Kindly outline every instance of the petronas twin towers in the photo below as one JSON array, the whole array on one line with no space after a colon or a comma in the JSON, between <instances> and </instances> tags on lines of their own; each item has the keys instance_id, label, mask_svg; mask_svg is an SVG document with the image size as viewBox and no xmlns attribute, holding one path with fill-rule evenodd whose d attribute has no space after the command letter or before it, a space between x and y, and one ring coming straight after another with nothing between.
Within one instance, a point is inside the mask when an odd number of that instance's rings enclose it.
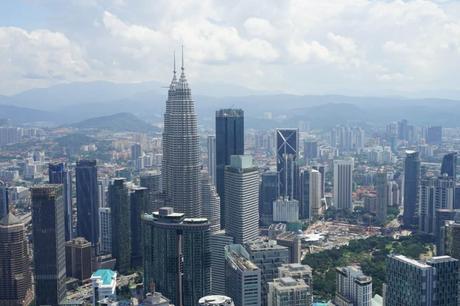
<instances>
[{"instance_id":1,"label":"petronas twin towers","mask_svg":"<svg viewBox=\"0 0 460 306\"><path fill-rule=\"evenodd\" d=\"M166 102L166 111L164 115L163 150L163 162L162 167L163 187L166 197L166 206L173 207L175 211L184 213L186 217L198 217L202 216L202 204L200 182L201 161L200 156L199 138L197 128L197 117L195 111L190 89L184 72L183 53L180 78L177 81L175 63L173 77L168 92L168 98Z\"/></svg>"}]
</instances>

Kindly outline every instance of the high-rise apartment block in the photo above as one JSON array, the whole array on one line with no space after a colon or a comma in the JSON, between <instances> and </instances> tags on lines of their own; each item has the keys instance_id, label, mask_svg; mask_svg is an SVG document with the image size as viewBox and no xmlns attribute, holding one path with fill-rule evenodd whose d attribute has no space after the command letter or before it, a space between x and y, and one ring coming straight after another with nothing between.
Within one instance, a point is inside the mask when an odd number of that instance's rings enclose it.
<instances>
[{"instance_id":1,"label":"high-rise apartment block","mask_svg":"<svg viewBox=\"0 0 460 306\"><path fill-rule=\"evenodd\" d=\"M336 268L336 289L335 304L341 306L349 305L356 306L371 306L372 300L372 278L363 274L361 270L357 267L351 266L343 267Z\"/></svg>"},{"instance_id":2,"label":"high-rise apartment block","mask_svg":"<svg viewBox=\"0 0 460 306\"><path fill-rule=\"evenodd\" d=\"M281 278L277 278L272 281L268 283L268 289L267 306L311 306L312 297L312 293L311 288L307 285L303 279L295 279L291 277L285 277Z\"/></svg>"},{"instance_id":3,"label":"high-rise apartment block","mask_svg":"<svg viewBox=\"0 0 460 306\"><path fill-rule=\"evenodd\" d=\"M246 306L252 306L261 305L261 271L250 259L249 254L241 244L233 244L225 247L225 256L226 260L225 273L225 277L226 295L232 298L235 304L235 305Z\"/></svg>"},{"instance_id":4,"label":"high-rise apartment block","mask_svg":"<svg viewBox=\"0 0 460 306\"><path fill-rule=\"evenodd\" d=\"M259 238L244 245L249 255L250 261L256 265L261 270L262 296L262 306L267 306L268 283L278 276L278 269L281 265L289 263L289 252L287 247L278 245L276 241L263 238Z\"/></svg>"},{"instance_id":5,"label":"high-rise apartment block","mask_svg":"<svg viewBox=\"0 0 460 306\"><path fill-rule=\"evenodd\" d=\"M446 256L433 257L425 262L421 262L401 255L389 255L386 264L386 284L385 305L425 306L438 305L453 306L458 304L459 263L457 259Z\"/></svg>"},{"instance_id":6,"label":"high-rise apartment block","mask_svg":"<svg viewBox=\"0 0 460 306\"><path fill-rule=\"evenodd\" d=\"M225 247L228 245L233 244L233 238L227 235L224 229L216 232L211 233L209 246L210 244L211 276L211 292L214 294L225 294Z\"/></svg>"}]
</instances>

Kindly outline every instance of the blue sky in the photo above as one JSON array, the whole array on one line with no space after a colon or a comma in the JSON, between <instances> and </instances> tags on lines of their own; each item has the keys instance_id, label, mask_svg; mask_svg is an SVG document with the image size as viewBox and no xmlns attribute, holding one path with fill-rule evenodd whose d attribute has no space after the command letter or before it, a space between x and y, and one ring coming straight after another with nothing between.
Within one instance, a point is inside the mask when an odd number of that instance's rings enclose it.
<instances>
[{"instance_id":1,"label":"blue sky","mask_svg":"<svg viewBox=\"0 0 460 306\"><path fill-rule=\"evenodd\" d=\"M260 90L271 90L301 94L403 95L457 97L460 66L460 1L425 1L330 0L326 1L308 0L267 1L167 0L31 0L27 1L0 1L0 94L13 94L33 87L45 87L64 82L103 80L119 82L136 82L152 80L167 82L171 75L171 53L185 44L187 69L191 82L212 83L228 83Z\"/></svg>"}]
</instances>

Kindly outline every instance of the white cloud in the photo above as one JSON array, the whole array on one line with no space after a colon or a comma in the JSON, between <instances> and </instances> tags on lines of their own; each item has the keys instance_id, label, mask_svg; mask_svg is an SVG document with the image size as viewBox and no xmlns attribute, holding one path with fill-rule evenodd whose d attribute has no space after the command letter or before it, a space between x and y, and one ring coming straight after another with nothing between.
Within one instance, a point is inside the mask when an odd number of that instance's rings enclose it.
<instances>
[{"instance_id":1,"label":"white cloud","mask_svg":"<svg viewBox=\"0 0 460 306\"><path fill-rule=\"evenodd\" d=\"M78 46L72 42L62 33L41 29L28 32L20 28L14 27L2 27L0 30L0 64L1 68L0 81L0 92L7 93L22 90L34 86L43 86L50 82L59 82L69 80L83 79L87 78L90 71L90 67L85 58L84 53Z\"/></svg>"},{"instance_id":2,"label":"white cloud","mask_svg":"<svg viewBox=\"0 0 460 306\"><path fill-rule=\"evenodd\" d=\"M171 67L171 55L173 50L185 44L187 65L191 78L205 82L229 82L261 89L270 89L301 93L348 92L382 94L388 89L409 91L446 89L457 89L457 81L453 75L460 70L460 2L447 2L419 0L408 1L344 0L318 1L314 0L264 1L251 0L238 2L227 2L216 0L140 0L135 3L121 0L93 0L84 6L79 0L71 2L81 15L74 15L71 23L51 23L49 29L26 31L20 28L0 28L0 63L7 68L0 72L0 80L9 80L0 89L0 93L22 89L29 81L27 75L40 76L40 84L59 80L94 79L100 78L119 81L168 80ZM42 1L42 5L54 15L58 16L69 8L50 1ZM95 19L88 23L88 15ZM29 84L35 87L37 81Z\"/></svg>"}]
</instances>

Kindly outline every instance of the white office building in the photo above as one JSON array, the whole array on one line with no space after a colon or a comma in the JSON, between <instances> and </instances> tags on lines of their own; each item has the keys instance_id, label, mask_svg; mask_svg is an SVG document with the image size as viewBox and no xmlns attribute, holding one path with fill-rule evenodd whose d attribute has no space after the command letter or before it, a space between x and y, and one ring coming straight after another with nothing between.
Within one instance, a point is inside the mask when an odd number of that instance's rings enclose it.
<instances>
[{"instance_id":1,"label":"white office building","mask_svg":"<svg viewBox=\"0 0 460 306\"><path fill-rule=\"evenodd\" d=\"M352 196L352 180L353 176L354 160L351 158L343 160L334 160L334 169L333 173L334 179L334 205L337 209L353 211Z\"/></svg>"}]
</instances>

